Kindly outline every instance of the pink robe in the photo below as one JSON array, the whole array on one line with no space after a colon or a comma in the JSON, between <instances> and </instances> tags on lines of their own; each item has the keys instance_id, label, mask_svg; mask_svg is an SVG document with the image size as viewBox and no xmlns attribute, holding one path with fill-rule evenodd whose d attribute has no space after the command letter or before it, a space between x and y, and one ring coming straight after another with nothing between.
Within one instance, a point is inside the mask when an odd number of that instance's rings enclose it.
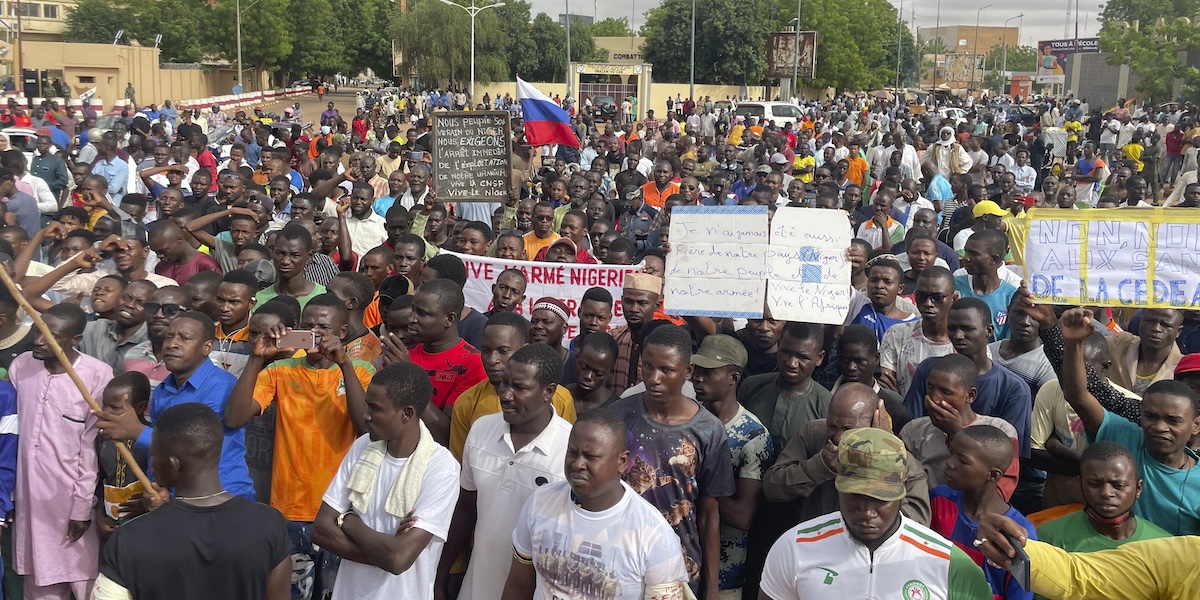
<instances>
[{"instance_id":1,"label":"pink robe","mask_svg":"<svg viewBox=\"0 0 1200 600\"><path fill-rule=\"evenodd\" d=\"M95 416L67 374L51 375L40 361L27 352L14 359L9 370L10 380L17 389L19 446L15 496L14 566L17 573L32 578L35 585L42 586L95 579L98 572L99 540L94 522L79 540L72 543L67 540L68 520L93 521L98 473L95 439L98 432ZM81 353L73 366L95 399L101 398L103 389L113 377L111 366Z\"/></svg>"}]
</instances>

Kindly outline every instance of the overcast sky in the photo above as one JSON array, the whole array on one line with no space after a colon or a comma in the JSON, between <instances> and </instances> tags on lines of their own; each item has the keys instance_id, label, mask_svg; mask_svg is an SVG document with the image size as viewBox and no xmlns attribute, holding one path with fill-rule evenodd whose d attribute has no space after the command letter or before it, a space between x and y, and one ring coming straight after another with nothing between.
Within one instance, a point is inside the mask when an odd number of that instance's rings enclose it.
<instances>
[{"instance_id":1,"label":"overcast sky","mask_svg":"<svg viewBox=\"0 0 1200 600\"><path fill-rule=\"evenodd\" d=\"M995 5L983 10L980 16L980 26L1001 26L1006 19L1024 13L1024 19L1014 19L1009 26L1021 25L1021 45L1033 45L1037 40L1063 39L1068 0L1008 0L991 2ZM635 31L641 26L646 10L658 4L658 0L530 0L533 7L533 13L544 12L556 19L565 11L567 2L575 14L595 15L600 19L611 17L633 17L632 25ZM976 12L986 1L967 3L948 0L941 3L940 21L942 25L975 26ZM1095 37L1099 30L1098 17L1100 0L1079 0L1079 37ZM915 0L915 22L917 28L933 28L938 19L938 0ZM913 0L903 0L904 20L912 24ZM1072 14L1071 32L1066 38L1073 37L1074 19ZM888 0L895 6L900 6L901 0Z\"/></svg>"}]
</instances>

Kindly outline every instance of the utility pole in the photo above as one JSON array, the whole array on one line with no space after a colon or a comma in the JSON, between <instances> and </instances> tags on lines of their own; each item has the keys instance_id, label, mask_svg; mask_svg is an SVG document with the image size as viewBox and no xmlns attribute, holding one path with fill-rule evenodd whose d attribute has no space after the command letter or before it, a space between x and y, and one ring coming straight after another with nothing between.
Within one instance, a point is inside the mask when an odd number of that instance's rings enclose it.
<instances>
[{"instance_id":1,"label":"utility pole","mask_svg":"<svg viewBox=\"0 0 1200 600\"><path fill-rule=\"evenodd\" d=\"M799 98L798 90L798 64L800 45L800 21L802 6L802 0L797 0L797 13L795 31L795 42L793 60L793 75L791 83L792 91L792 96Z\"/></svg>"}]
</instances>

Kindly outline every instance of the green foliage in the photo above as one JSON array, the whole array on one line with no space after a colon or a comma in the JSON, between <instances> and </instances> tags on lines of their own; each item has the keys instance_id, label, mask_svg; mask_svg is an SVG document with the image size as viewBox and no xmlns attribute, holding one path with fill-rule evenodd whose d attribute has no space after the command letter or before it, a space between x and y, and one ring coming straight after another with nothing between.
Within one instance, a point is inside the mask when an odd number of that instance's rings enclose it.
<instances>
[{"instance_id":1,"label":"green foliage","mask_svg":"<svg viewBox=\"0 0 1200 600\"><path fill-rule=\"evenodd\" d=\"M346 64L342 45L329 43L328 28L335 23L334 10L329 0L290 0L288 14L294 34L294 40L291 51L284 60L282 66L294 75L315 75L320 76L334 74Z\"/></svg>"},{"instance_id":2,"label":"green foliage","mask_svg":"<svg viewBox=\"0 0 1200 600\"><path fill-rule=\"evenodd\" d=\"M392 78L393 65L392 39L389 33L389 27L394 15L399 16L398 3L391 0L333 0L335 16L339 25L339 39L343 48L343 64L338 68L342 71L355 74L370 68L377 76L387 79ZM338 2L343 2L347 5L345 10L339 10Z\"/></svg>"},{"instance_id":3,"label":"green foliage","mask_svg":"<svg viewBox=\"0 0 1200 600\"><path fill-rule=\"evenodd\" d=\"M534 45L536 60L531 62L532 68L514 73L529 81L550 82L563 82L566 69L566 30L556 21L544 13L538 13L529 28L529 36ZM571 62L592 62L604 58L604 52L596 48L589 26L572 25L571 30Z\"/></svg>"},{"instance_id":4,"label":"green foliage","mask_svg":"<svg viewBox=\"0 0 1200 600\"><path fill-rule=\"evenodd\" d=\"M247 71L273 73L279 70L284 60L292 52L295 34L288 10L290 0L260 0L248 10L244 6L241 22L241 42L243 62ZM236 2L232 0L219 0L209 16L209 42L215 51L232 63L237 60L237 24ZM246 91L254 91L258 78L245 75L252 83L246 86Z\"/></svg>"},{"instance_id":5,"label":"green foliage","mask_svg":"<svg viewBox=\"0 0 1200 600\"><path fill-rule=\"evenodd\" d=\"M471 20L466 11L432 0L418 0L411 3L406 13L398 16L393 22L392 31L396 38L398 47L406 51L406 62L399 67L403 73L415 72L425 85L439 86L448 83L464 84L470 79L471 61ZM477 14L476 21L475 71L477 81L486 83L507 76L507 59L503 51L506 41L499 19L492 9Z\"/></svg>"},{"instance_id":6,"label":"green foliage","mask_svg":"<svg viewBox=\"0 0 1200 600\"><path fill-rule=\"evenodd\" d=\"M1007 56L1005 57L1003 45L996 45L987 52L984 63L990 68L1001 69L1007 61L1007 71L1020 72L1027 71L1031 72L1036 70L1037 60L1037 50L1031 46L1007 46Z\"/></svg>"},{"instance_id":7,"label":"green foliage","mask_svg":"<svg viewBox=\"0 0 1200 600\"><path fill-rule=\"evenodd\" d=\"M1186 89L1193 90L1200 88L1200 70L1180 58L1181 52L1200 46L1200 31L1190 22L1176 19L1180 17L1192 18L1200 12L1200 0L1114 0L1106 4L1102 16L1103 24L1100 36L1101 50L1110 53L1109 64L1127 64L1141 79L1136 89L1157 100L1170 99L1175 81L1180 79Z\"/></svg>"},{"instance_id":8,"label":"green foliage","mask_svg":"<svg viewBox=\"0 0 1200 600\"><path fill-rule=\"evenodd\" d=\"M111 44L118 30L126 30L121 42L127 44L135 42L143 46L153 46L157 35L164 36L159 46L161 59L165 62L196 62L203 58L207 48L201 37L196 35L197 24L203 22L208 12L199 0L179 0L169 3L152 0L128 0L119 3L113 0L81 0L75 9L66 15L67 27L63 35L68 42Z\"/></svg>"},{"instance_id":9,"label":"green foliage","mask_svg":"<svg viewBox=\"0 0 1200 600\"><path fill-rule=\"evenodd\" d=\"M765 44L766 34L771 28L771 19L775 12L771 0L705 0L696 4L695 72L696 82L718 84L757 84L766 68ZM692 4L691 0L665 0L661 5L646 12L646 20L640 32L647 39L642 49L645 60L653 64L655 80L679 83L690 81L692 59L691 42Z\"/></svg>"},{"instance_id":10,"label":"green foliage","mask_svg":"<svg viewBox=\"0 0 1200 600\"><path fill-rule=\"evenodd\" d=\"M865 0L857 2L846 2L839 0L807 0L803 3L800 24L802 30L818 31L816 76L811 84L817 87L831 87L840 91L874 89L894 84L896 64L897 10L885 0ZM778 7L777 26L781 26L796 16L796 4L791 0L775 0ZM902 68L904 61L904 34L901 38ZM917 63L914 51L909 65Z\"/></svg>"},{"instance_id":11,"label":"green foliage","mask_svg":"<svg viewBox=\"0 0 1200 600\"><path fill-rule=\"evenodd\" d=\"M508 74L528 79L541 63L542 58L538 53L537 45L531 36L531 6L526 0L514 0L497 9L493 9L498 19L506 41L505 52L507 56Z\"/></svg>"},{"instance_id":12,"label":"green foliage","mask_svg":"<svg viewBox=\"0 0 1200 600\"><path fill-rule=\"evenodd\" d=\"M817 70L815 79L806 85L853 90L877 88L895 83L898 51L902 73L915 73L919 60L911 32L905 26L897 27L897 11L885 0L864 0L848 3L841 0L804 0L800 22L800 30L814 30L818 33ZM783 30L796 17L796 0L705 0L696 4L695 81L716 84L761 84L766 67L765 42L767 33ZM691 74L691 0L665 0L661 6L648 10L641 34L647 38L642 53L655 67L655 80L670 82L688 82Z\"/></svg>"},{"instance_id":13,"label":"green foliage","mask_svg":"<svg viewBox=\"0 0 1200 600\"><path fill-rule=\"evenodd\" d=\"M609 18L603 19L592 24L589 28L590 35L594 37L629 37L634 35L627 18ZM573 28L572 32L573 38L575 30Z\"/></svg>"},{"instance_id":14,"label":"green foliage","mask_svg":"<svg viewBox=\"0 0 1200 600\"><path fill-rule=\"evenodd\" d=\"M80 43L112 43L117 31L124 29L128 23L127 16L121 11L116 8L111 0L79 0L77 6L67 14L64 35L66 41Z\"/></svg>"}]
</instances>

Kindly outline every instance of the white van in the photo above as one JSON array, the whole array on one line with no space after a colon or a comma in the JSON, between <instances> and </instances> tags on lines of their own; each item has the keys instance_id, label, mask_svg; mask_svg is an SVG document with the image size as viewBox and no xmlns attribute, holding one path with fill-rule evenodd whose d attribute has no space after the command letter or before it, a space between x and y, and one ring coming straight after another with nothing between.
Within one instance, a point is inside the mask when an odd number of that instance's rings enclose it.
<instances>
[{"instance_id":1,"label":"white van","mask_svg":"<svg viewBox=\"0 0 1200 600\"><path fill-rule=\"evenodd\" d=\"M734 114L748 119L753 118L760 123L765 120L773 121L777 127L782 127L787 123L792 123L794 127L800 119L802 114L798 106L785 102L751 102L740 102L735 110Z\"/></svg>"}]
</instances>

